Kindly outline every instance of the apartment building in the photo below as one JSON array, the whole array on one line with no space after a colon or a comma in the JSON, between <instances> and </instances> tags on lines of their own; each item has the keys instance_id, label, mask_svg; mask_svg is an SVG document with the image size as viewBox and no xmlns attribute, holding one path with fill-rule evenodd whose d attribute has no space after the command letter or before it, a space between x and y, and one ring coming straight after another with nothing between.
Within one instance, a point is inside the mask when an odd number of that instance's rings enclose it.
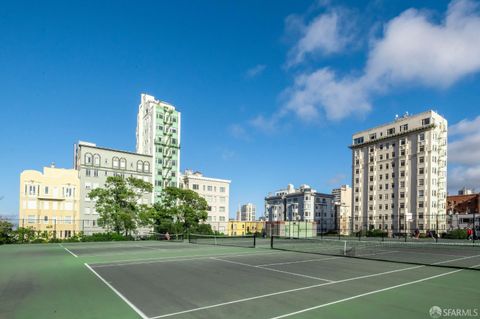
<instances>
[{"instance_id":1,"label":"apartment building","mask_svg":"<svg viewBox=\"0 0 480 319\"><path fill-rule=\"evenodd\" d=\"M278 191L265 197L265 206L266 220L270 222L295 221L307 221L317 223L317 232L326 232L335 229L334 196L329 194L318 193L308 185L302 185L297 189L290 183L287 188Z\"/></svg>"},{"instance_id":2,"label":"apartment building","mask_svg":"<svg viewBox=\"0 0 480 319\"><path fill-rule=\"evenodd\" d=\"M348 185L342 185L341 187L332 190L332 195L334 196L335 214L335 228L343 235L349 235L352 231L353 220L352 215L351 205L352 201L352 188Z\"/></svg>"},{"instance_id":3,"label":"apartment building","mask_svg":"<svg viewBox=\"0 0 480 319\"><path fill-rule=\"evenodd\" d=\"M262 233L264 229L265 223L264 221L246 221L234 220L230 220L229 222L228 220L227 235L230 236L241 236L249 234L258 233Z\"/></svg>"},{"instance_id":4,"label":"apartment building","mask_svg":"<svg viewBox=\"0 0 480 319\"><path fill-rule=\"evenodd\" d=\"M148 155L139 154L131 152L100 147L93 143L79 141L74 148L74 167L78 172L78 177L80 181L80 217L84 233L88 235L105 230L98 225L97 220L99 216L95 209L95 202L88 197L89 192L95 188L104 187L107 177L111 176L134 177L152 183L152 156ZM152 204L152 199L151 194L145 194L141 199L141 203L146 204Z\"/></svg>"},{"instance_id":5,"label":"apartment building","mask_svg":"<svg viewBox=\"0 0 480 319\"><path fill-rule=\"evenodd\" d=\"M237 220L240 221L255 221L256 219L256 207L255 205L251 203L247 203L247 204L242 205L237 213Z\"/></svg>"},{"instance_id":6,"label":"apartment building","mask_svg":"<svg viewBox=\"0 0 480 319\"><path fill-rule=\"evenodd\" d=\"M50 167L44 167L42 172L34 170L26 170L21 173L20 178L20 193L19 214L19 227L27 227L32 228L45 234L46 239L55 238L68 238L72 236L77 232L81 230L80 215L80 183L77 171L73 169L66 169L56 168L53 163Z\"/></svg>"},{"instance_id":7,"label":"apartment building","mask_svg":"<svg viewBox=\"0 0 480 319\"><path fill-rule=\"evenodd\" d=\"M395 121L353 134L352 140L352 183L353 187L352 200L355 231L365 230L380 229L395 233L411 232L418 228L421 232L432 230L443 232L446 228L446 217L447 143L447 120L433 111L428 111L419 114L396 117Z\"/></svg>"},{"instance_id":8,"label":"apartment building","mask_svg":"<svg viewBox=\"0 0 480 319\"><path fill-rule=\"evenodd\" d=\"M200 172L190 170L186 170L181 176L181 182L180 187L192 190L196 192L206 200L209 206L208 209L208 216L207 223L211 225L213 230L222 233L227 233L227 225L229 218L229 189L231 181L222 179L206 177Z\"/></svg>"},{"instance_id":9,"label":"apartment building","mask_svg":"<svg viewBox=\"0 0 480 319\"><path fill-rule=\"evenodd\" d=\"M141 94L141 104L140 102L137 118L136 141L136 151L140 154L151 155L153 160L151 168L153 176L154 188L152 195L152 199L155 203L160 200L162 189L169 186L179 187L180 169L181 114L172 104L158 100L154 97L146 94Z\"/></svg>"}]
</instances>

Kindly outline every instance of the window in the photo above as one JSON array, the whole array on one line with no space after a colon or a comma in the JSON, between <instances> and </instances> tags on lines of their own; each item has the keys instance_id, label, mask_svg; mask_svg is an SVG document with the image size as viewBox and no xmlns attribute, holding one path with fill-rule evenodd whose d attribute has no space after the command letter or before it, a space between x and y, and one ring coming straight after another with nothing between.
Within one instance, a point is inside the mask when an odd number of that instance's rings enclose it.
<instances>
[{"instance_id":1,"label":"window","mask_svg":"<svg viewBox=\"0 0 480 319\"><path fill-rule=\"evenodd\" d=\"M48 186L45 186L44 190L44 194L47 195L48 195L49 190Z\"/></svg>"},{"instance_id":2,"label":"window","mask_svg":"<svg viewBox=\"0 0 480 319\"><path fill-rule=\"evenodd\" d=\"M90 169L86 169L86 176L91 176L91 170Z\"/></svg>"},{"instance_id":3,"label":"window","mask_svg":"<svg viewBox=\"0 0 480 319\"><path fill-rule=\"evenodd\" d=\"M401 166L405 166L405 160L401 160Z\"/></svg>"},{"instance_id":4,"label":"window","mask_svg":"<svg viewBox=\"0 0 480 319\"><path fill-rule=\"evenodd\" d=\"M92 172L94 172L94 177L98 177L99 175L98 176L99 171L96 169Z\"/></svg>"},{"instance_id":5,"label":"window","mask_svg":"<svg viewBox=\"0 0 480 319\"><path fill-rule=\"evenodd\" d=\"M85 156L85 164L90 165L92 164L92 154L88 153L86 153Z\"/></svg>"},{"instance_id":6,"label":"window","mask_svg":"<svg viewBox=\"0 0 480 319\"><path fill-rule=\"evenodd\" d=\"M112 162L113 169L114 168L118 168L119 166L119 158L117 157L113 157Z\"/></svg>"},{"instance_id":7,"label":"window","mask_svg":"<svg viewBox=\"0 0 480 319\"><path fill-rule=\"evenodd\" d=\"M424 168L420 168L419 170L419 174L424 174Z\"/></svg>"},{"instance_id":8,"label":"window","mask_svg":"<svg viewBox=\"0 0 480 319\"><path fill-rule=\"evenodd\" d=\"M93 158L94 165L96 166L100 166L101 162L101 159L99 154L95 154Z\"/></svg>"},{"instance_id":9,"label":"window","mask_svg":"<svg viewBox=\"0 0 480 319\"><path fill-rule=\"evenodd\" d=\"M426 119L422 119L422 125L429 125L430 123L430 118L424 118Z\"/></svg>"},{"instance_id":10,"label":"window","mask_svg":"<svg viewBox=\"0 0 480 319\"><path fill-rule=\"evenodd\" d=\"M400 126L400 131L407 131L408 129L408 124L405 124Z\"/></svg>"},{"instance_id":11,"label":"window","mask_svg":"<svg viewBox=\"0 0 480 319\"><path fill-rule=\"evenodd\" d=\"M199 190L199 185L197 184L192 184L192 189L195 190Z\"/></svg>"},{"instance_id":12,"label":"window","mask_svg":"<svg viewBox=\"0 0 480 319\"><path fill-rule=\"evenodd\" d=\"M219 212L222 213L226 212L225 211L225 207L224 206L220 206L219 208Z\"/></svg>"},{"instance_id":13,"label":"window","mask_svg":"<svg viewBox=\"0 0 480 319\"><path fill-rule=\"evenodd\" d=\"M419 186L424 186L424 179L419 179Z\"/></svg>"},{"instance_id":14,"label":"window","mask_svg":"<svg viewBox=\"0 0 480 319\"><path fill-rule=\"evenodd\" d=\"M125 158L121 158L120 161L120 168L122 169L126 169L126 160Z\"/></svg>"},{"instance_id":15,"label":"window","mask_svg":"<svg viewBox=\"0 0 480 319\"><path fill-rule=\"evenodd\" d=\"M150 164L148 162L144 162L144 169L143 167L144 172L149 172L150 170Z\"/></svg>"},{"instance_id":16,"label":"window","mask_svg":"<svg viewBox=\"0 0 480 319\"><path fill-rule=\"evenodd\" d=\"M220 192L224 193L226 191L225 187L220 187L219 190Z\"/></svg>"},{"instance_id":17,"label":"window","mask_svg":"<svg viewBox=\"0 0 480 319\"><path fill-rule=\"evenodd\" d=\"M211 186L207 186L207 190L210 191L214 190L213 189L213 187Z\"/></svg>"},{"instance_id":18,"label":"window","mask_svg":"<svg viewBox=\"0 0 480 319\"><path fill-rule=\"evenodd\" d=\"M419 157L419 163L424 163L424 157L422 156L423 157Z\"/></svg>"},{"instance_id":19,"label":"window","mask_svg":"<svg viewBox=\"0 0 480 319\"><path fill-rule=\"evenodd\" d=\"M395 134L395 128L391 128L387 130L387 135L391 135Z\"/></svg>"},{"instance_id":20,"label":"window","mask_svg":"<svg viewBox=\"0 0 480 319\"><path fill-rule=\"evenodd\" d=\"M420 135L419 133L419 141L424 141L425 139L425 133L421 133Z\"/></svg>"},{"instance_id":21,"label":"window","mask_svg":"<svg viewBox=\"0 0 480 319\"><path fill-rule=\"evenodd\" d=\"M143 170L143 162L139 160L138 162L137 160L137 170L138 172L142 172Z\"/></svg>"},{"instance_id":22,"label":"window","mask_svg":"<svg viewBox=\"0 0 480 319\"><path fill-rule=\"evenodd\" d=\"M358 137L360 138L355 138L354 140L354 144L360 144L364 142L364 138L362 137Z\"/></svg>"}]
</instances>

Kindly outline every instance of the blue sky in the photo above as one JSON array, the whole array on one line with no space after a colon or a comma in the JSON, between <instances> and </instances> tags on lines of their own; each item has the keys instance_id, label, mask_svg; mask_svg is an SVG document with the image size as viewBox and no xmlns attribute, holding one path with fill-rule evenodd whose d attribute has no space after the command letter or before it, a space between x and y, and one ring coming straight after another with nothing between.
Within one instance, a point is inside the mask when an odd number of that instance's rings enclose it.
<instances>
[{"instance_id":1,"label":"blue sky","mask_svg":"<svg viewBox=\"0 0 480 319\"><path fill-rule=\"evenodd\" d=\"M415 113L432 108L447 118L450 124L448 189L452 192L463 185L480 188L480 4L472 1L208 1L101 1L60 1L32 2L17 1L2 3L0 14L0 177L0 215L17 215L19 174L24 169L39 169L53 161L60 167L72 168L74 143L79 140L91 141L103 146L134 151L136 115L141 93L148 93L173 104L182 112L182 170L188 168L202 171L206 176L231 179L231 217L240 203L252 202L257 205L258 215L263 212L263 196L290 183L297 185L305 183L324 193L344 183L350 184L351 156L348 146L354 132L392 120L396 114Z\"/></svg>"}]
</instances>

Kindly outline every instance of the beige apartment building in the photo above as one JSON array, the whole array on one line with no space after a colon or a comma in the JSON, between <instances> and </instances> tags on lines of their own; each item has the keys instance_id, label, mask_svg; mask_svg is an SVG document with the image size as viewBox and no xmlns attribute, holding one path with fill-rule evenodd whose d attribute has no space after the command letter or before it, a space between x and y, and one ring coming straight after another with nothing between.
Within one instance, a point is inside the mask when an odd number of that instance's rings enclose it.
<instances>
[{"instance_id":1,"label":"beige apartment building","mask_svg":"<svg viewBox=\"0 0 480 319\"><path fill-rule=\"evenodd\" d=\"M348 235L352 233L352 214L351 216L352 208L352 188L348 185L343 185L340 187L332 190L332 194L334 197L335 212L336 224L336 228L340 233L342 235Z\"/></svg>"},{"instance_id":2,"label":"beige apartment building","mask_svg":"<svg viewBox=\"0 0 480 319\"><path fill-rule=\"evenodd\" d=\"M255 205L251 203L246 203L248 204L241 205L240 209L237 212L237 216L236 220L239 221L255 221L256 219L256 207Z\"/></svg>"},{"instance_id":3,"label":"beige apartment building","mask_svg":"<svg viewBox=\"0 0 480 319\"><path fill-rule=\"evenodd\" d=\"M206 200L209 206L207 223L211 225L213 230L222 233L227 233L227 225L229 218L229 188L231 181L229 180L205 177L201 172L196 171L186 170L181 176L181 187L195 191Z\"/></svg>"},{"instance_id":4,"label":"beige apartment building","mask_svg":"<svg viewBox=\"0 0 480 319\"><path fill-rule=\"evenodd\" d=\"M78 176L78 172L74 169L66 169L56 168L53 164L49 167L44 167L43 173L35 170L26 170L21 173L20 180L19 227L29 227L42 232L47 232L49 238L67 238L72 236L79 231L81 226L79 217L80 201L80 181Z\"/></svg>"},{"instance_id":5,"label":"beige apartment building","mask_svg":"<svg viewBox=\"0 0 480 319\"><path fill-rule=\"evenodd\" d=\"M354 231L380 229L387 231L391 234L413 232L416 228L422 232L433 230L441 233L446 230L446 208L447 152L447 120L433 111L429 111L414 115L406 115L396 118L393 122L379 126L354 134L352 140L352 177L353 191L352 198Z\"/></svg>"}]
</instances>

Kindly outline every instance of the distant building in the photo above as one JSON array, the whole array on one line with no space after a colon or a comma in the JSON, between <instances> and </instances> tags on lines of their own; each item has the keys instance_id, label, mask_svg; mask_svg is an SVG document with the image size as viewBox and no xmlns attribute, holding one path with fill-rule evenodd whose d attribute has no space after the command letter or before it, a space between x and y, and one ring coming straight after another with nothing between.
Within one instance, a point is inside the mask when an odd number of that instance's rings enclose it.
<instances>
[{"instance_id":1,"label":"distant building","mask_svg":"<svg viewBox=\"0 0 480 319\"><path fill-rule=\"evenodd\" d=\"M397 118L392 122L353 134L352 139L352 178L353 192L352 199L354 223L354 231L380 229L395 233L412 231L417 228L423 232L427 230L436 230L440 232L446 230L446 214L447 148L447 120L432 110L414 115L405 115Z\"/></svg>"},{"instance_id":2,"label":"distant building","mask_svg":"<svg viewBox=\"0 0 480 319\"><path fill-rule=\"evenodd\" d=\"M47 238L68 238L74 235L81 230L80 211L80 182L77 171L73 169L66 169L56 168L53 163L50 167L43 167L43 173L35 170L26 170L21 173L20 180L19 227L28 227L45 233Z\"/></svg>"},{"instance_id":3,"label":"distant building","mask_svg":"<svg viewBox=\"0 0 480 319\"><path fill-rule=\"evenodd\" d=\"M472 214L474 213L479 214L480 210L480 192L475 194L455 195L451 195L447 196L447 214Z\"/></svg>"},{"instance_id":4,"label":"distant building","mask_svg":"<svg viewBox=\"0 0 480 319\"><path fill-rule=\"evenodd\" d=\"M255 221L256 219L256 207L255 205L251 203L247 203L247 204L242 205L240 209L237 213L237 220L244 221Z\"/></svg>"},{"instance_id":5,"label":"distant building","mask_svg":"<svg viewBox=\"0 0 480 319\"><path fill-rule=\"evenodd\" d=\"M351 208L352 192L351 186L350 188L349 185L342 185L341 187L332 190L332 195L334 196L335 214L335 228L343 235L347 235L351 233L353 224L352 212Z\"/></svg>"},{"instance_id":6,"label":"distant building","mask_svg":"<svg viewBox=\"0 0 480 319\"><path fill-rule=\"evenodd\" d=\"M98 226L97 220L99 216L95 209L95 202L88 197L89 192L93 189L104 186L108 176L136 177L152 184L152 156L102 147L98 147L93 143L79 141L75 146L74 155L74 167L78 172L78 176L80 179L80 217L82 224L82 229L85 234L89 235L96 232L102 232L106 230ZM141 204L152 204L152 194L145 194L141 200ZM140 232L145 231L140 228Z\"/></svg>"},{"instance_id":7,"label":"distant building","mask_svg":"<svg viewBox=\"0 0 480 319\"><path fill-rule=\"evenodd\" d=\"M209 206L207 223L211 225L213 230L222 233L227 233L227 225L229 217L229 188L231 181L228 180L206 177L199 171L186 170L181 176L181 180L180 187L192 190L196 192L206 200Z\"/></svg>"},{"instance_id":8,"label":"distant building","mask_svg":"<svg viewBox=\"0 0 480 319\"><path fill-rule=\"evenodd\" d=\"M153 175L154 191L152 195L154 202L160 201L162 189L171 186L178 187L180 175L181 114L173 105L156 99L152 96L145 94L141 94L141 104L140 102L137 118L136 141L136 153L153 156L151 171Z\"/></svg>"},{"instance_id":9,"label":"distant building","mask_svg":"<svg viewBox=\"0 0 480 319\"><path fill-rule=\"evenodd\" d=\"M287 188L278 191L265 197L265 206L266 220L269 222L292 221L304 221L316 223L318 232L327 232L335 229L334 200L334 195L319 193L307 185L303 185L296 189L290 183Z\"/></svg>"},{"instance_id":10,"label":"distant building","mask_svg":"<svg viewBox=\"0 0 480 319\"><path fill-rule=\"evenodd\" d=\"M228 223L227 231L227 235L232 236L238 236L256 233L262 233L262 232L264 228L265 222L259 221L249 221L230 220Z\"/></svg>"},{"instance_id":11,"label":"distant building","mask_svg":"<svg viewBox=\"0 0 480 319\"><path fill-rule=\"evenodd\" d=\"M472 189L466 188L468 187L463 187L462 189L458 191L458 195L469 195L474 194L474 190Z\"/></svg>"}]
</instances>

